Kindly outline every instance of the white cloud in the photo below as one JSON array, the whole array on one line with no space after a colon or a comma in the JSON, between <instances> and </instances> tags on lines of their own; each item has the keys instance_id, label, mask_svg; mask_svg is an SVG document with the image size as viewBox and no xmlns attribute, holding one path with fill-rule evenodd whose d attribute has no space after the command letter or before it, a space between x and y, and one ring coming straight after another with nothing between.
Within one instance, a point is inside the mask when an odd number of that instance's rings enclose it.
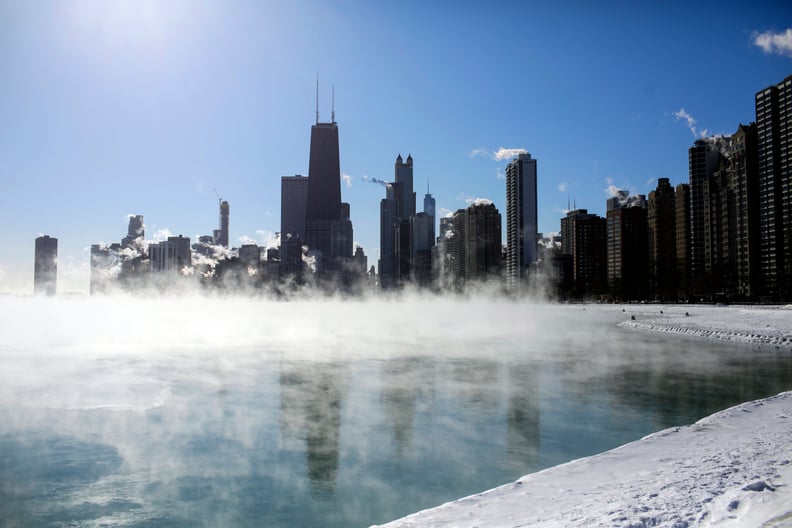
<instances>
[{"instance_id":1,"label":"white cloud","mask_svg":"<svg viewBox=\"0 0 792 528\"><path fill-rule=\"evenodd\" d=\"M239 238L239 242L243 245L248 245L257 244L257 241L250 237L245 235L244 235Z\"/></svg>"},{"instance_id":2,"label":"white cloud","mask_svg":"<svg viewBox=\"0 0 792 528\"><path fill-rule=\"evenodd\" d=\"M775 33L768 31L762 33L754 32L753 37L753 44L761 48L765 53L781 55L792 58L792 29L788 29L779 33Z\"/></svg>"},{"instance_id":3,"label":"white cloud","mask_svg":"<svg viewBox=\"0 0 792 528\"><path fill-rule=\"evenodd\" d=\"M497 161L501 161L515 157L519 154L525 154L529 152L525 149L521 148L508 148L500 147L497 152L493 153L493 159Z\"/></svg>"},{"instance_id":4,"label":"white cloud","mask_svg":"<svg viewBox=\"0 0 792 528\"><path fill-rule=\"evenodd\" d=\"M608 197L615 197L619 196L620 189L614 185L610 184L605 190L606 193Z\"/></svg>"},{"instance_id":5,"label":"white cloud","mask_svg":"<svg viewBox=\"0 0 792 528\"><path fill-rule=\"evenodd\" d=\"M501 180L505 180L506 178L505 174L499 169L496 171L496 175L497 179Z\"/></svg>"},{"instance_id":6,"label":"white cloud","mask_svg":"<svg viewBox=\"0 0 792 528\"><path fill-rule=\"evenodd\" d=\"M438 209L438 213L440 217L447 218L453 216L454 211L451 210L446 208L442 207Z\"/></svg>"},{"instance_id":7,"label":"white cloud","mask_svg":"<svg viewBox=\"0 0 792 528\"><path fill-rule=\"evenodd\" d=\"M469 205L488 205L493 204L493 201L486 198L475 197L466 197L465 202Z\"/></svg>"},{"instance_id":8,"label":"white cloud","mask_svg":"<svg viewBox=\"0 0 792 528\"><path fill-rule=\"evenodd\" d=\"M684 121L691 132L696 139L700 138L704 138L708 135L709 131L707 129L703 129L699 130L696 126L697 121L683 108L679 108L681 109L673 114L678 122L680 120Z\"/></svg>"},{"instance_id":9,"label":"white cloud","mask_svg":"<svg viewBox=\"0 0 792 528\"><path fill-rule=\"evenodd\" d=\"M351 182L352 178L350 175L344 172L343 174L342 172L342 178L347 188L351 188L352 184Z\"/></svg>"},{"instance_id":10,"label":"white cloud","mask_svg":"<svg viewBox=\"0 0 792 528\"><path fill-rule=\"evenodd\" d=\"M568 188L568 184L567 182L563 182L559 184L558 183L557 189L558 187L559 192L567 192Z\"/></svg>"},{"instance_id":11,"label":"white cloud","mask_svg":"<svg viewBox=\"0 0 792 528\"><path fill-rule=\"evenodd\" d=\"M646 187L652 187L656 185L657 179L655 178L650 178L645 182Z\"/></svg>"},{"instance_id":12,"label":"white cloud","mask_svg":"<svg viewBox=\"0 0 792 528\"><path fill-rule=\"evenodd\" d=\"M173 236L172 232L167 228L162 229L158 230L154 233L153 239L155 242L159 242L167 240L167 238Z\"/></svg>"},{"instance_id":13,"label":"white cloud","mask_svg":"<svg viewBox=\"0 0 792 528\"><path fill-rule=\"evenodd\" d=\"M488 157L495 161L499 161L510 160L520 154L525 154L529 152L525 149L521 148L508 148L500 147L497 151L493 152L484 147L479 147L472 150L469 154L470 158L477 156Z\"/></svg>"}]
</instances>

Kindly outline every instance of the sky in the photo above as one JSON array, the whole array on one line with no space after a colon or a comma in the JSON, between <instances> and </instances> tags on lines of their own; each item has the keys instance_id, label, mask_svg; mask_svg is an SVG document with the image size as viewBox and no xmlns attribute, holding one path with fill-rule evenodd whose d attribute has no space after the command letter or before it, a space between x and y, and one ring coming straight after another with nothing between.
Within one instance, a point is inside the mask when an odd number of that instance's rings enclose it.
<instances>
[{"instance_id":1,"label":"sky","mask_svg":"<svg viewBox=\"0 0 792 528\"><path fill-rule=\"evenodd\" d=\"M418 210L428 187L442 216L480 198L492 200L505 218L505 167L516 152L527 151L538 160L539 230L555 233L569 204L604 215L606 199L615 187L647 195L664 176L674 185L687 181L687 149L701 135L730 134L755 118L754 93L792 74L792 8L786 2L667 2L644 6L625 2L393 2L73 0L60 2L0 0L0 222L0 293L32 293L34 239L44 233L59 239L59 292L88 291L90 244L118 242L126 234L128 214L144 214L147 240L179 233L194 239L218 227L218 196L230 202L230 241L273 246L280 222L280 176L307 173L311 124L315 121L318 76L320 120L330 120L332 91L340 141L342 199L350 204L355 239L375 266L379 248L379 204L385 190L370 179L393 180L395 156L412 154Z\"/></svg>"}]
</instances>

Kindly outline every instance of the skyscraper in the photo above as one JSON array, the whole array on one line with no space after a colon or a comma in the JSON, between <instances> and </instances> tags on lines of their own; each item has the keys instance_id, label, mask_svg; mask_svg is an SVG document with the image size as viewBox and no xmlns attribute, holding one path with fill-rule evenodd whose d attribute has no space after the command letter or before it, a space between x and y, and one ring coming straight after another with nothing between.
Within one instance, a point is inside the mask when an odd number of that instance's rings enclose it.
<instances>
[{"instance_id":1,"label":"skyscraper","mask_svg":"<svg viewBox=\"0 0 792 528\"><path fill-rule=\"evenodd\" d=\"M472 204L465 210L464 219L464 256L465 262L464 273L466 281L495 279L500 276L502 261L501 215L493 203L480 202Z\"/></svg>"},{"instance_id":2,"label":"skyscraper","mask_svg":"<svg viewBox=\"0 0 792 528\"><path fill-rule=\"evenodd\" d=\"M705 219L706 211L705 187L710 177L718 170L720 163L720 154L716 138L698 139L689 150L690 219L690 233L689 237L690 249L689 269L690 273L690 286L695 294L705 293L707 280L706 257L706 223Z\"/></svg>"},{"instance_id":3,"label":"skyscraper","mask_svg":"<svg viewBox=\"0 0 792 528\"><path fill-rule=\"evenodd\" d=\"M397 221L397 203L395 199L393 187L390 185L386 185L386 197L380 201L380 256L378 268L381 288L392 288L395 284L395 258L394 235L394 227Z\"/></svg>"},{"instance_id":4,"label":"skyscraper","mask_svg":"<svg viewBox=\"0 0 792 528\"><path fill-rule=\"evenodd\" d=\"M57 282L57 260L58 240L47 235L43 235L35 239L34 270L34 293L37 295L46 295L50 296L55 295Z\"/></svg>"},{"instance_id":5,"label":"skyscraper","mask_svg":"<svg viewBox=\"0 0 792 528\"><path fill-rule=\"evenodd\" d=\"M308 185L306 203L305 243L310 249L321 253L322 261L317 268L323 273L341 270L340 259L352 258L353 247L352 226L349 216L349 206L341 203L338 127L333 116L331 123L319 123L317 107L317 123L312 126L310 152Z\"/></svg>"},{"instance_id":6,"label":"skyscraper","mask_svg":"<svg viewBox=\"0 0 792 528\"><path fill-rule=\"evenodd\" d=\"M792 294L792 231L792 151L789 147L792 142L792 74L777 85L768 87L758 92L755 97L756 118L758 142L758 163L760 255L760 262L764 295L770 298L789 298Z\"/></svg>"},{"instance_id":7,"label":"skyscraper","mask_svg":"<svg viewBox=\"0 0 792 528\"><path fill-rule=\"evenodd\" d=\"M676 223L675 192L668 178L659 178L657 188L649 194L647 214L648 218L648 243L650 290L651 297L656 300L667 301L675 300L677 296L676 269Z\"/></svg>"},{"instance_id":8,"label":"skyscraper","mask_svg":"<svg viewBox=\"0 0 792 528\"><path fill-rule=\"evenodd\" d=\"M410 217L416 214L416 196L413 190L413 160L409 153L406 162L402 162L401 154L398 154L395 164L395 182L397 185L397 191L396 198L398 205L398 212L399 216L402 221L409 221Z\"/></svg>"},{"instance_id":9,"label":"skyscraper","mask_svg":"<svg viewBox=\"0 0 792 528\"><path fill-rule=\"evenodd\" d=\"M679 300L687 300L691 297L690 284L690 257L691 249L690 239L691 235L690 194L690 184L677 184L675 192L675 214L676 236L676 259L677 273L678 295Z\"/></svg>"},{"instance_id":10,"label":"skyscraper","mask_svg":"<svg viewBox=\"0 0 792 528\"><path fill-rule=\"evenodd\" d=\"M633 301L646 299L648 286L647 240L647 211L641 200L627 200L620 206L615 207L607 211L606 225L607 233L607 269L608 283L612 299Z\"/></svg>"},{"instance_id":11,"label":"skyscraper","mask_svg":"<svg viewBox=\"0 0 792 528\"><path fill-rule=\"evenodd\" d=\"M168 237L166 241L150 244L149 249L150 269L154 272L174 270L179 273L183 273L186 267L190 267L192 263L190 245L190 239L181 235Z\"/></svg>"},{"instance_id":12,"label":"skyscraper","mask_svg":"<svg viewBox=\"0 0 792 528\"><path fill-rule=\"evenodd\" d=\"M515 291L524 278L526 269L535 263L537 259L537 241L538 237L537 216L537 174L536 160L531 158L531 154L525 153L517 156L506 168L506 213L507 245L506 270L507 288L511 291Z\"/></svg>"},{"instance_id":13,"label":"skyscraper","mask_svg":"<svg viewBox=\"0 0 792 528\"><path fill-rule=\"evenodd\" d=\"M214 234L215 244L225 247L228 247L229 243L229 221L230 207L228 202L224 200L220 200L219 211L219 222L220 224L219 229L214 230Z\"/></svg>"},{"instance_id":14,"label":"skyscraper","mask_svg":"<svg viewBox=\"0 0 792 528\"><path fill-rule=\"evenodd\" d=\"M283 176L281 179L281 223L280 232L281 240L283 240L288 236L294 237L296 236L303 240L305 239L306 207L309 178L299 175L293 176Z\"/></svg>"},{"instance_id":15,"label":"skyscraper","mask_svg":"<svg viewBox=\"0 0 792 528\"><path fill-rule=\"evenodd\" d=\"M121 246L124 248L134 247L138 241L142 240L145 236L144 227L144 217L141 215L129 215L128 233L127 236L122 239Z\"/></svg>"},{"instance_id":16,"label":"skyscraper","mask_svg":"<svg viewBox=\"0 0 792 528\"><path fill-rule=\"evenodd\" d=\"M427 192L424 198L423 208L423 212L429 215L432 219L431 232L431 236L433 240L436 238L435 228L437 220L436 215L436 204L435 200L429 192L428 185L427 183Z\"/></svg>"}]
</instances>

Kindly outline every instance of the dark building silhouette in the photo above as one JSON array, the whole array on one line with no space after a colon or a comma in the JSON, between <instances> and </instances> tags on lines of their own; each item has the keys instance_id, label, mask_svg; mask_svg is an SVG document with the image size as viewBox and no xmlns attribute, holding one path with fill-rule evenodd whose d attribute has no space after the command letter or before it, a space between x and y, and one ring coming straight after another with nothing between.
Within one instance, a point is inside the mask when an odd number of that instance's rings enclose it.
<instances>
[{"instance_id":1,"label":"dark building silhouette","mask_svg":"<svg viewBox=\"0 0 792 528\"><path fill-rule=\"evenodd\" d=\"M415 215L416 211L416 195L413 189L413 160L410 154L404 163L399 153L395 163L395 178L394 182L396 186L397 192L395 197L398 205L398 212L399 216L402 221L408 221L411 216Z\"/></svg>"},{"instance_id":2,"label":"dark building silhouette","mask_svg":"<svg viewBox=\"0 0 792 528\"><path fill-rule=\"evenodd\" d=\"M571 255L571 264L574 295L579 296L595 296L605 294L607 290L607 232L606 219L594 214L589 214L585 208L568 212L561 220L562 248L562 255Z\"/></svg>"},{"instance_id":3,"label":"dark building silhouette","mask_svg":"<svg viewBox=\"0 0 792 528\"><path fill-rule=\"evenodd\" d=\"M306 209L309 178L299 175L293 176L283 176L281 179L281 221L280 232L281 240L287 235L297 236L303 241L305 237Z\"/></svg>"},{"instance_id":4,"label":"dark building silhouette","mask_svg":"<svg viewBox=\"0 0 792 528\"><path fill-rule=\"evenodd\" d=\"M506 274L507 288L511 291L516 291L523 282L528 268L536 263L537 257L538 223L537 218L537 184L536 161L528 153L519 155L506 167L506 219L507 239Z\"/></svg>"},{"instance_id":5,"label":"dark building silhouette","mask_svg":"<svg viewBox=\"0 0 792 528\"><path fill-rule=\"evenodd\" d=\"M792 74L776 85L768 87L755 94L755 105L757 132L759 221L760 243L760 261L763 293L767 299L792 298L792 151L789 146L792 142Z\"/></svg>"},{"instance_id":6,"label":"dark building silhouette","mask_svg":"<svg viewBox=\"0 0 792 528\"><path fill-rule=\"evenodd\" d=\"M314 253L318 252L321 261L316 263L319 273L324 274L340 271L343 267L343 261L352 257L353 247L353 233L349 213L349 205L341 202L338 128L333 115L331 123L319 123L317 110L317 123L312 126L311 133L308 186L306 201L305 243Z\"/></svg>"},{"instance_id":7,"label":"dark building silhouette","mask_svg":"<svg viewBox=\"0 0 792 528\"><path fill-rule=\"evenodd\" d=\"M691 230L690 199L690 186L687 184L680 184L676 186L675 197L676 250L676 258L678 289L678 300L687 300L691 298L690 278L691 274L690 268L691 250L690 236Z\"/></svg>"},{"instance_id":8,"label":"dark building silhouette","mask_svg":"<svg viewBox=\"0 0 792 528\"><path fill-rule=\"evenodd\" d=\"M58 239L46 235L35 238L34 271L34 294L52 296L56 294L57 278L57 267Z\"/></svg>"},{"instance_id":9,"label":"dark building silhouette","mask_svg":"<svg viewBox=\"0 0 792 528\"><path fill-rule=\"evenodd\" d=\"M145 237L144 224L144 217L141 215L130 215L127 236L122 239L121 244L122 248L131 248L139 246L142 241Z\"/></svg>"},{"instance_id":10,"label":"dark building silhouette","mask_svg":"<svg viewBox=\"0 0 792 528\"><path fill-rule=\"evenodd\" d=\"M647 209L639 205L628 204L607 211L606 225L607 231L607 266L608 284L612 299L626 301L642 300L648 298L648 262L647 239Z\"/></svg>"},{"instance_id":11,"label":"dark building silhouette","mask_svg":"<svg viewBox=\"0 0 792 528\"><path fill-rule=\"evenodd\" d=\"M229 247L229 223L230 207L228 202L224 200L220 200L219 205L219 223L220 225L219 229L214 230L214 238L215 244L224 247Z\"/></svg>"},{"instance_id":12,"label":"dark building silhouette","mask_svg":"<svg viewBox=\"0 0 792 528\"><path fill-rule=\"evenodd\" d=\"M760 228L758 155L757 148L757 127L754 122L749 125L739 125L738 129L731 138L730 167L729 177L736 207L735 220L736 271L736 293L741 299L757 299L761 292L761 280L760 249L761 245Z\"/></svg>"},{"instance_id":13,"label":"dark building silhouette","mask_svg":"<svg viewBox=\"0 0 792 528\"><path fill-rule=\"evenodd\" d=\"M394 230L397 223L397 203L394 194L393 186L389 184L386 187L386 197L380 201L380 257L378 265L378 269L380 280L380 286L383 288L391 288L396 285L395 274L395 243Z\"/></svg>"},{"instance_id":14,"label":"dark building silhouette","mask_svg":"<svg viewBox=\"0 0 792 528\"><path fill-rule=\"evenodd\" d=\"M694 294L698 296L706 294L711 274L708 270L706 264L706 245L707 235L705 186L714 173L718 170L720 163L719 138L698 139L689 150L690 220L690 258L689 262L690 278L690 286Z\"/></svg>"},{"instance_id":15,"label":"dark building silhouette","mask_svg":"<svg viewBox=\"0 0 792 528\"><path fill-rule=\"evenodd\" d=\"M494 204L490 203L474 203L465 210L464 219L465 224L464 235L464 253L465 265L464 274L466 281L478 281L499 278L502 266L502 257L501 216Z\"/></svg>"},{"instance_id":16,"label":"dark building silhouette","mask_svg":"<svg viewBox=\"0 0 792 528\"><path fill-rule=\"evenodd\" d=\"M667 302L677 300L676 234L676 199L675 192L668 178L659 178L657 188L649 194L647 210L648 248L650 298Z\"/></svg>"}]
</instances>

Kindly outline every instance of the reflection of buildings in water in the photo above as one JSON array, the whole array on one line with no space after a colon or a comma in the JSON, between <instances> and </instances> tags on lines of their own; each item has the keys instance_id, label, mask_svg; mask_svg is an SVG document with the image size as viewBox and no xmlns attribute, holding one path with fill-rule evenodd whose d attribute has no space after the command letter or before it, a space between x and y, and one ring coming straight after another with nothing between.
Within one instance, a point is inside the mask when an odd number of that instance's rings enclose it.
<instances>
[{"instance_id":1,"label":"reflection of buildings in water","mask_svg":"<svg viewBox=\"0 0 792 528\"><path fill-rule=\"evenodd\" d=\"M524 365L510 365L508 370L510 393L507 420L507 437L508 445L507 450L509 454L528 464L534 464L537 459L540 445L540 420L538 386L537 388L538 378L535 367Z\"/></svg>"},{"instance_id":2,"label":"reflection of buildings in water","mask_svg":"<svg viewBox=\"0 0 792 528\"><path fill-rule=\"evenodd\" d=\"M398 358L385 363L381 373L382 392L381 396L385 412L393 428L393 433L398 457L402 456L412 445L418 396L426 391L431 393L434 389L434 368L432 363L414 358Z\"/></svg>"},{"instance_id":3,"label":"reflection of buildings in water","mask_svg":"<svg viewBox=\"0 0 792 528\"><path fill-rule=\"evenodd\" d=\"M452 389L456 394L454 399L462 403L494 410L498 407L500 398L499 373L498 363L494 361L481 359L464 359L451 362L450 377L453 383Z\"/></svg>"},{"instance_id":4,"label":"reflection of buildings in water","mask_svg":"<svg viewBox=\"0 0 792 528\"><path fill-rule=\"evenodd\" d=\"M281 365L280 380L281 395L280 408L281 442L285 443L294 438L305 438L305 446L307 475L316 491L333 489L339 464L339 445L342 402L346 384L344 367L337 364L307 363L285 363Z\"/></svg>"}]
</instances>

